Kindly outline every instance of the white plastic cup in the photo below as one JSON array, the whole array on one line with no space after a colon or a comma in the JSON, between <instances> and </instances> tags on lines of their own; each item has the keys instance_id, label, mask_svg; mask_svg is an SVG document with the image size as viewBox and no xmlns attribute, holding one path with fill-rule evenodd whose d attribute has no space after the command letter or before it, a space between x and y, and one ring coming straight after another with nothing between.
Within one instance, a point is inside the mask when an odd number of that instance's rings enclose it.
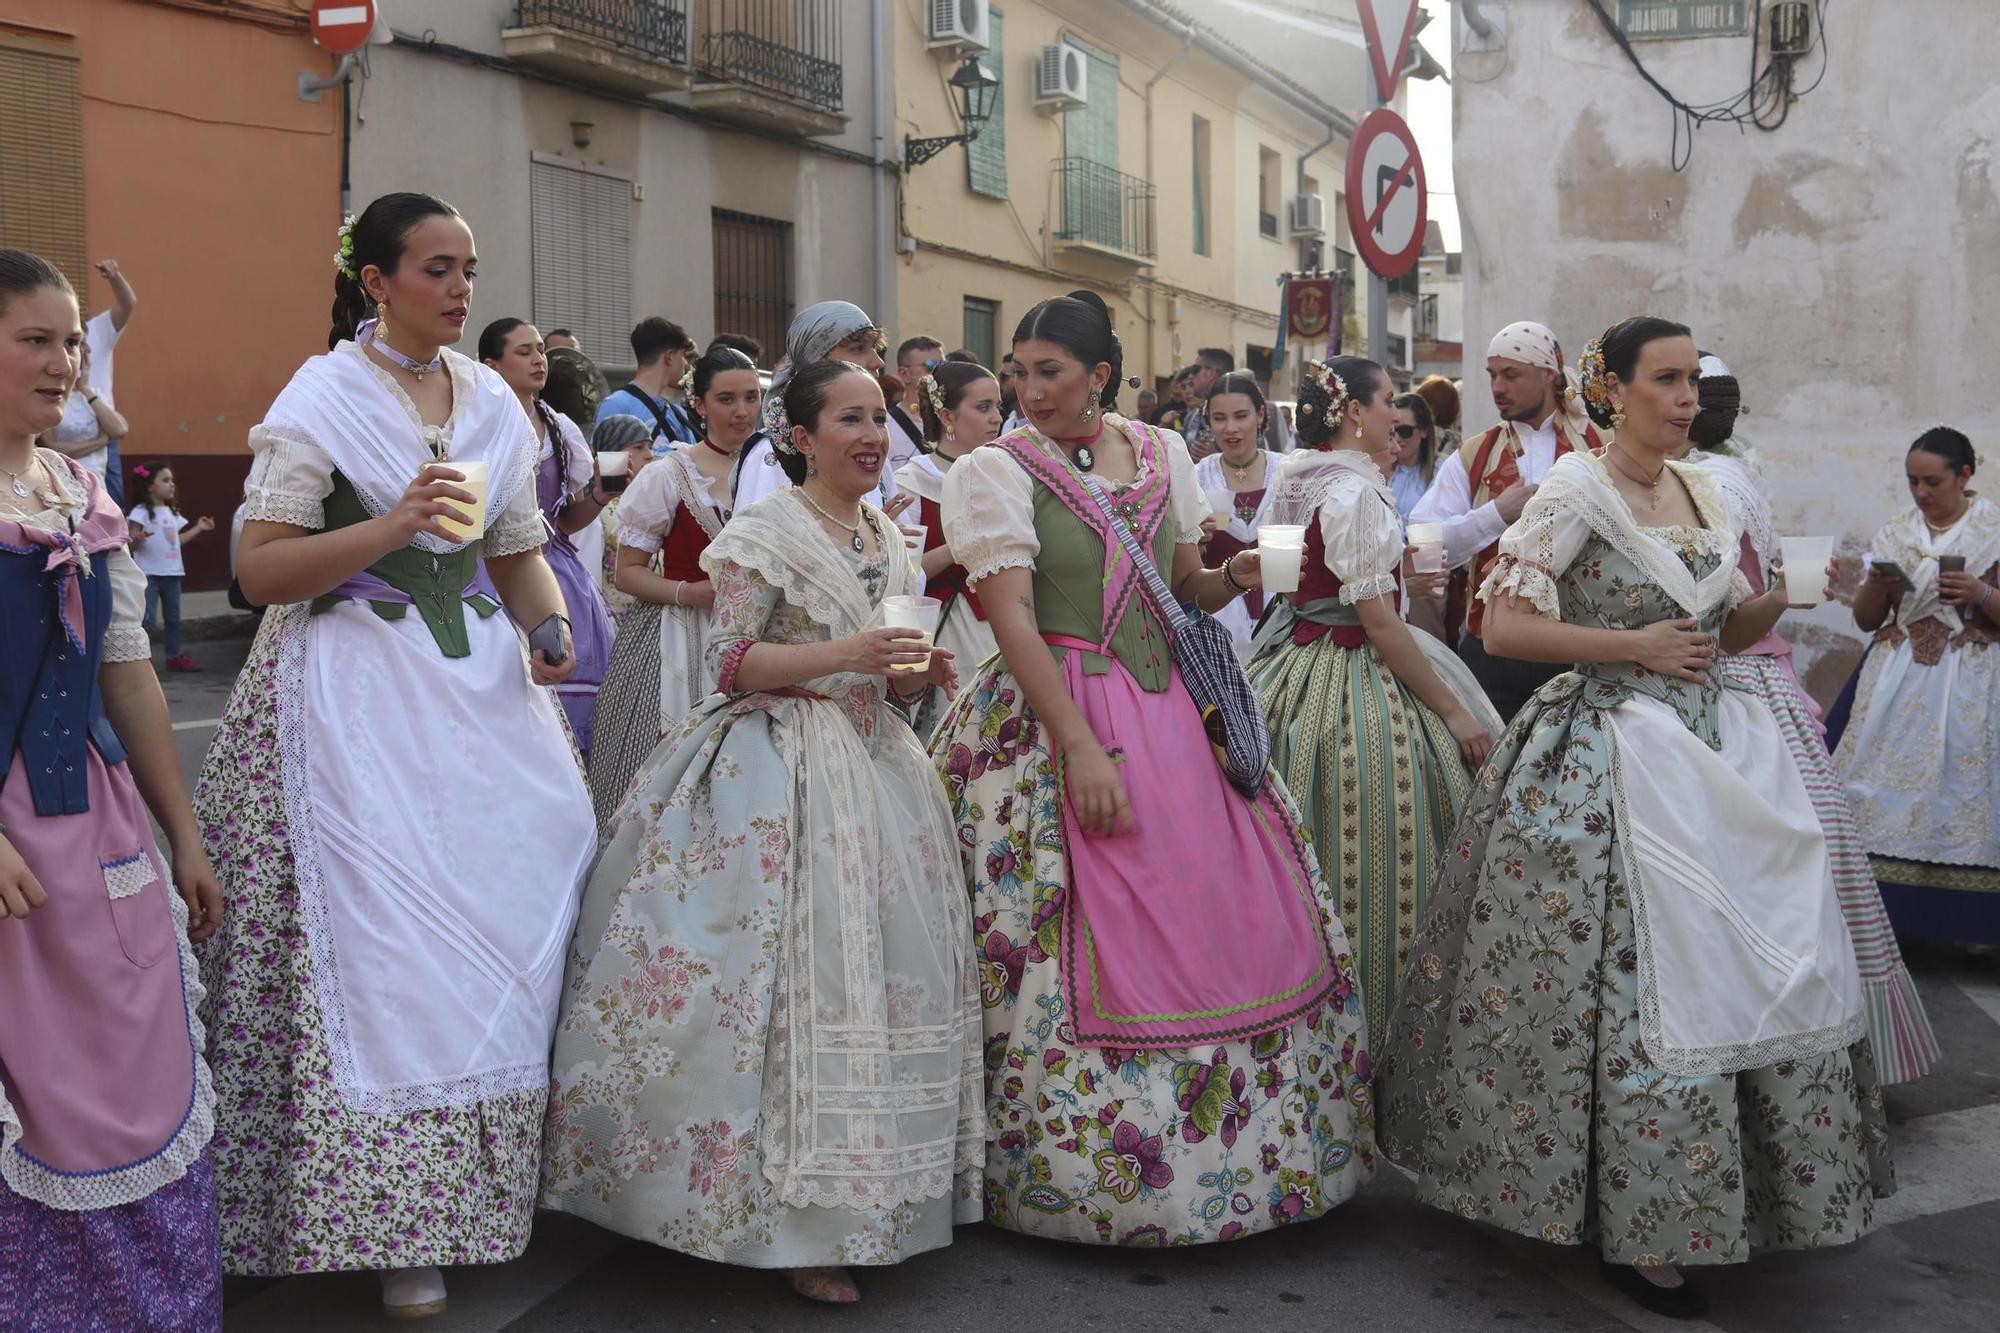
<instances>
[{"instance_id":1,"label":"white plastic cup","mask_svg":"<svg viewBox=\"0 0 2000 1333\"><path fill-rule=\"evenodd\" d=\"M1234 494L1225 486L1212 486L1203 489L1211 512L1219 525L1226 526L1234 520L1235 508Z\"/></svg>"},{"instance_id":2,"label":"white plastic cup","mask_svg":"<svg viewBox=\"0 0 2000 1333\"><path fill-rule=\"evenodd\" d=\"M932 643L941 618L942 602L937 598L898 595L884 598L882 603L884 626L916 630L927 647ZM892 670L907 672L917 672L926 669L929 663L925 662L893 665Z\"/></svg>"},{"instance_id":3,"label":"white plastic cup","mask_svg":"<svg viewBox=\"0 0 2000 1333\"><path fill-rule=\"evenodd\" d=\"M1408 540L1414 548L1413 559L1414 572L1435 573L1444 570L1444 523L1411 523L1408 528Z\"/></svg>"},{"instance_id":4,"label":"white plastic cup","mask_svg":"<svg viewBox=\"0 0 2000 1333\"><path fill-rule=\"evenodd\" d=\"M462 523L441 515L437 521L456 541L467 542L481 537L485 530L485 513L487 502L489 475L488 464L485 460L471 461L444 460L441 465L464 474L464 480L446 483L475 495L475 502L470 505L449 497L443 502L470 515L471 523Z\"/></svg>"},{"instance_id":5,"label":"white plastic cup","mask_svg":"<svg viewBox=\"0 0 2000 1333\"><path fill-rule=\"evenodd\" d=\"M1781 551L1788 603L1797 606L1817 605L1827 600L1830 594L1824 570L1832 558L1835 541L1834 537L1781 537Z\"/></svg>"},{"instance_id":6,"label":"white plastic cup","mask_svg":"<svg viewBox=\"0 0 2000 1333\"><path fill-rule=\"evenodd\" d=\"M1302 525L1266 524L1258 527L1258 549L1263 590L1268 593L1288 593L1297 591L1301 571L1306 528Z\"/></svg>"}]
</instances>

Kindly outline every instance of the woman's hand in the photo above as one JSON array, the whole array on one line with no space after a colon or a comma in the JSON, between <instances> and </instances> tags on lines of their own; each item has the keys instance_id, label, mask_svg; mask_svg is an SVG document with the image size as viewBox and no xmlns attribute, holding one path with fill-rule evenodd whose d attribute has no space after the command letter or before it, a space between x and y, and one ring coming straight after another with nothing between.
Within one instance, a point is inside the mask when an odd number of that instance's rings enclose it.
<instances>
[{"instance_id":1,"label":"woman's hand","mask_svg":"<svg viewBox=\"0 0 2000 1333\"><path fill-rule=\"evenodd\" d=\"M1703 685L1708 684L1707 670L1714 656L1713 636L1698 631L1696 622L1690 618L1656 622L1631 633L1636 637L1632 661L1658 674Z\"/></svg>"},{"instance_id":2,"label":"woman's hand","mask_svg":"<svg viewBox=\"0 0 2000 1333\"><path fill-rule=\"evenodd\" d=\"M678 589L676 604L684 607L704 609L712 609L715 601L715 592L712 580L703 579L683 582Z\"/></svg>"},{"instance_id":3,"label":"woman's hand","mask_svg":"<svg viewBox=\"0 0 2000 1333\"><path fill-rule=\"evenodd\" d=\"M1458 744L1461 756L1468 770L1477 773L1490 753L1493 745L1492 737L1470 711L1462 709L1444 719L1454 739Z\"/></svg>"},{"instance_id":4,"label":"woman's hand","mask_svg":"<svg viewBox=\"0 0 2000 1333\"><path fill-rule=\"evenodd\" d=\"M915 492L906 491L898 494L886 502L882 508L885 517L892 521L915 504L918 498Z\"/></svg>"},{"instance_id":5,"label":"woman's hand","mask_svg":"<svg viewBox=\"0 0 2000 1333\"><path fill-rule=\"evenodd\" d=\"M911 705L934 687L943 690L948 697L956 692L960 681L951 650L933 647L930 651L930 661L922 672L896 672L887 677L897 698Z\"/></svg>"},{"instance_id":6,"label":"woman's hand","mask_svg":"<svg viewBox=\"0 0 2000 1333\"><path fill-rule=\"evenodd\" d=\"M390 527L400 538L398 546L407 546L418 534L429 534L451 543L460 539L439 524L439 517L470 525L474 520L470 511L477 501L472 493L451 483L464 480L464 474L444 464L434 463L425 466L385 517Z\"/></svg>"},{"instance_id":7,"label":"woman's hand","mask_svg":"<svg viewBox=\"0 0 2000 1333\"><path fill-rule=\"evenodd\" d=\"M1413 599L1435 600L1441 596L1449 581L1450 571L1441 568L1435 571L1422 571L1415 568L1414 558L1418 551L1418 546L1411 544L1406 546L1403 586L1407 597Z\"/></svg>"},{"instance_id":8,"label":"woman's hand","mask_svg":"<svg viewBox=\"0 0 2000 1333\"><path fill-rule=\"evenodd\" d=\"M1781 564L1776 569L1776 586L1772 591L1776 592L1788 609L1808 609L1821 604L1826 598L1813 602L1799 602L1792 600L1787 573ZM1837 581L1839 572L1838 558L1829 559L1823 573L1824 581L1823 588L1829 599L1833 585Z\"/></svg>"},{"instance_id":9,"label":"woman's hand","mask_svg":"<svg viewBox=\"0 0 2000 1333\"><path fill-rule=\"evenodd\" d=\"M184 850L175 848L172 859L174 884L188 909L188 937L191 943L198 943L212 936L220 925L224 912L224 897L219 881L203 849L198 845Z\"/></svg>"},{"instance_id":10,"label":"woman's hand","mask_svg":"<svg viewBox=\"0 0 2000 1333\"><path fill-rule=\"evenodd\" d=\"M1098 836L1113 836L1132 832L1133 824L1130 803L1114 763L1100 744L1092 742L1068 749L1063 756L1063 780L1069 801L1084 832Z\"/></svg>"},{"instance_id":11,"label":"woman's hand","mask_svg":"<svg viewBox=\"0 0 2000 1333\"><path fill-rule=\"evenodd\" d=\"M535 685L546 687L557 685L569 679L576 668L576 655L569 625L565 617L554 616L562 632L562 662L554 664L549 663L545 650L537 648L530 651L531 674Z\"/></svg>"},{"instance_id":12,"label":"woman's hand","mask_svg":"<svg viewBox=\"0 0 2000 1333\"><path fill-rule=\"evenodd\" d=\"M1939 600L1948 605L1962 607L1970 605L1975 607L1985 595L1989 585L1975 575L1964 571L1945 571L1938 574Z\"/></svg>"},{"instance_id":13,"label":"woman's hand","mask_svg":"<svg viewBox=\"0 0 2000 1333\"><path fill-rule=\"evenodd\" d=\"M864 630L842 641L845 647L843 669L866 675L889 676L894 666L929 666L931 650L917 631L906 627L879 627ZM897 671L894 676L899 679L915 673Z\"/></svg>"},{"instance_id":14,"label":"woman's hand","mask_svg":"<svg viewBox=\"0 0 2000 1333\"><path fill-rule=\"evenodd\" d=\"M1219 529L1220 525L1216 516L1212 513L1202 518L1200 526L1202 535L1201 541L1204 546Z\"/></svg>"},{"instance_id":15,"label":"woman's hand","mask_svg":"<svg viewBox=\"0 0 2000 1333\"><path fill-rule=\"evenodd\" d=\"M0 917L25 918L34 910L47 904L46 892L10 840L0 834Z\"/></svg>"},{"instance_id":16,"label":"woman's hand","mask_svg":"<svg viewBox=\"0 0 2000 1333\"><path fill-rule=\"evenodd\" d=\"M1255 548L1237 552L1226 564L1230 575L1237 583L1250 590L1260 589L1262 585L1261 559Z\"/></svg>"}]
</instances>

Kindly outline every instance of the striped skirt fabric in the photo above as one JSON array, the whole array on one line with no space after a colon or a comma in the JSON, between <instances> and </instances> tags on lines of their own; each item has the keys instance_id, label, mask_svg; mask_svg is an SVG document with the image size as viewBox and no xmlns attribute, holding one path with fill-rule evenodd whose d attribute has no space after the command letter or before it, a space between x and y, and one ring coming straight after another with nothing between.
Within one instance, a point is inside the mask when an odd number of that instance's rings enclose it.
<instances>
[{"instance_id":1,"label":"striped skirt fabric","mask_svg":"<svg viewBox=\"0 0 2000 1333\"><path fill-rule=\"evenodd\" d=\"M658 743L661 733L661 682L663 658L659 631L663 607L640 601L622 622L597 700L593 746L589 759L589 783L601 838L638 771Z\"/></svg>"},{"instance_id":2,"label":"striped skirt fabric","mask_svg":"<svg viewBox=\"0 0 2000 1333\"><path fill-rule=\"evenodd\" d=\"M1871 862L1857 831L1844 792L1797 681L1782 661L1766 656L1738 656L1725 659L1721 671L1728 684L1763 701L1773 713L1800 769L1826 838L1841 905L1859 965L1868 1026L1881 1082L1886 1085L1920 1079L1938 1059L1941 1051L1901 954L1879 891Z\"/></svg>"},{"instance_id":3,"label":"striped skirt fabric","mask_svg":"<svg viewBox=\"0 0 2000 1333\"><path fill-rule=\"evenodd\" d=\"M1422 923L1439 863L1449 845L1471 782L1448 726L1401 683L1371 646L1347 649L1324 637L1309 646L1285 645L1254 660L1247 669L1270 724L1273 768L1287 785L1324 872L1336 891L1340 915L1356 958L1373 1052L1382 1050L1407 950Z\"/></svg>"}]
</instances>

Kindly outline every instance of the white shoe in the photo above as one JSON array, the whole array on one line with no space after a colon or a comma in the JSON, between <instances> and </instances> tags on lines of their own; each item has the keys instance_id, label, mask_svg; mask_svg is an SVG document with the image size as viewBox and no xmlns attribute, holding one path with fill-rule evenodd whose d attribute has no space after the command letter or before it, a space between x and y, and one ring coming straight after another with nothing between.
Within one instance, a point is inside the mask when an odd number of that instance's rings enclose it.
<instances>
[{"instance_id":1,"label":"white shoe","mask_svg":"<svg viewBox=\"0 0 2000 1333\"><path fill-rule=\"evenodd\" d=\"M381 1275L384 1314L391 1319L406 1320L422 1319L441 1314L446 1310L446 1289L441 1272L436 1267L384 1270Z\"/></svg>"}]
</instances>

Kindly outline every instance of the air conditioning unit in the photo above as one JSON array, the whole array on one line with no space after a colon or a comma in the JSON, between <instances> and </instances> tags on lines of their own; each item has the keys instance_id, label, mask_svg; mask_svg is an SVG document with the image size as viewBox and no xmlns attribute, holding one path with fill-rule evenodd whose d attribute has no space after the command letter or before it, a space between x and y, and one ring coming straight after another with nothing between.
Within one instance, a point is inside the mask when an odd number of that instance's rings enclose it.
<instances>
[{"instance_id":1,"label":"air conditioning unit","mask_svg":"<svg viewBox=\"0 0 2000 1333\"><path fill-rule=\"evenodd\" d=\"M967 52L987 52L990 48L990 21L989 0L929 0L928 29L928 49L954 55Z\"/></svg>"},{"instance_id":2,"label":"air conditioning unit","mask_svg":"<svg viewBox=\"0 0 2000 1333\"><path fill-rule=\"evenodd\" d=\"M1289 215L1289 229L1293 235L1303 237L1320 237L1326 234L1326 205L1324 196L1316 194L1295 196L1290 202Z\"/></svg>"},{"instance_id":3,"label":"air conditioning unit","mask_svg":"<svg viewBox=\"0 0 2000 1333\"><path fill-rule=\"evenodd\" d=\"M1087 104L1087 57L1081 49L1066 43L1043 45L1035 70L1034 106L1039 113L1052 114L1081 108Z\"/></svg>"}]
</instances>

